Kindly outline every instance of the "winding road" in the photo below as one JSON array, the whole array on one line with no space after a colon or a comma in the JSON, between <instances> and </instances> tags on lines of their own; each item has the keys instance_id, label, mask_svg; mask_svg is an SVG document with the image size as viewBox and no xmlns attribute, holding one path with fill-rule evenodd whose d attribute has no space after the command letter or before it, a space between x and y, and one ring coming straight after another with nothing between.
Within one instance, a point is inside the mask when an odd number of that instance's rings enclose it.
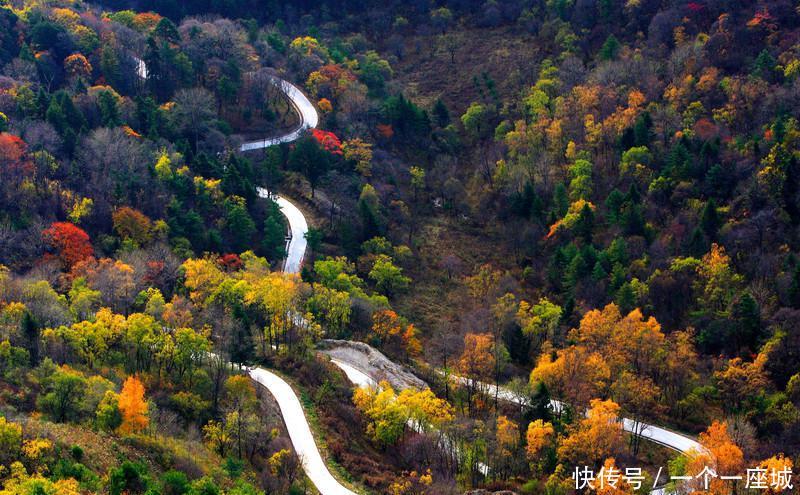
<instances>
[{"instance_id":1,"label":"winding road","mask_svg":"<svg viewBox=\"0 0 800 495\"><path fill-rule=\"evenodd\" d=\"M292 388L283 378L266 369L256 367L250 369L249 374L252 379L267 389L273 396L277 402L296 454L300 460L307 476L322 495L357 495L340 483L329 471L316 443L299 398ZM259 197L274 199L289 223L290 235L286 246L287 255L284 261L283 272L295 274L300 272L307 245L305 235L308 231L308 225L305 217L296 205L280 195L274 195L264 188L257 188ZM264 140L244 143L240 150L244 152L262 149L278 144L291 142L299 138L306 129L315 128L319 121L318 113L313 105L303 93L294 85L282 80L276 80L276 85L283 90L300 116L301 124L294 130L286 134Z\"/></svg>"},{"instance_id":2,"label":"winding road","mask_svg":"<svg viewBox=\"0 0 800 495\"><path fill-rule=\"evenodd\" d=\"M256 367L249 370L250 377L268 390L277 401L295 451L301 461L307 476L322 495L357 495L334 478L328 469L317 446L300 401L293 389L286 381L271 371ZM316 127L319 122L319 116L313 104L297 86L276 78L275 84L284 92L300 116L301 124L288 133L258 141L248 142L241 145L240 151L244 152L263 149L274 145L291 142L299 138L305 130ZM299 273L307 246L305 235L308 231L308 224L302 212L289 200L279 195L274 195L263 188L258 188L259 197L275 199L288 221L290 232L287 243L287 254L283 268L286 273ZM693 451L703 452L704 447L691 438L658 426L639 423L625 417L622 421L624 431L630 432L640 430L643 438L682 453ZM352 383L361 387L376 386L378 380L359 368L357 361L350 362L344 356L331 357L331 362L341 369ZM524 403L525 399L505 388L489 384L480 384L492 396L496 391L499 398L512 403ZM138 75L142 78L147 78L147 67L141 59L134 58ZM455 381L463 385L469 383L467 378L450 376ZM551 406L556 410L564 405L554 400ZM664 489L656 489L651 494L662 494Z\"/></svg>"},{"instance_id":3,"label":"winding road","mask_svg":"<svg viewBox=\"0 0 800 495\"><path fill-rule=\"evenodd\" d=\"M330 473L315 441L300 400L288 382L273 372L259 367L248 368L250 378L263 386L271 393L277 402L295 452L301 462L306 474L321 495L358 495L343 485ZM283 266L283 272L295 274L300 272L307 245L305 235L308 231L308 226L305 216L292 202L263 188L258 188L257 192L260 198L271 198L277 203L289 224L290 234L287 239L286 256ZM276 78L274 82L286 95L300 118L300 124L290 132L274 137L242 144L239 151L245 152L263 149L275 145L295 141L308 129L317 127L319 120L319 115L311 102L299 88L289 82ZM133 57L137 75L143 80L149 76L145 61L137 57Z\"/></svg>"},{"instance_id":4,"label":"winding road","mask_svg":"<svg viewBox=\"0 0 800 495\"><path fill-rule=\"evenodd\" d=\"M297 396L285 381L273 373L260 368L254 368L249 375L269 390L277 400L296 452L301 459L307 475L323 495L353 494L330 474L317 448ZM289 200L278 195L273 195L288 221L291 233L287 248L287 255L283 270L288 273L299 273L307 245L305 235L309 229L303 213ZM297 87L287 82L278 83L284 91L301 117L301 126L290 133L269 139L242 144L241 151L262 149L273 145L290 142L298 138L305 129L316 127L319 121L318 115L313 105ZM639 431L642 438L682 453L691 451L702 452L705 448L692 438L658 426L638 422L623 417L622 425L625 432ZM357 363L347 361L344 357L331 358L331 362L341 369L353 384L361 387L376 386L378 380L360 369ZM482 384L493 396L496 388L499 399L518 404L526 400L508 389L490 384ZM267 190L259 188L258 192L261 197L271 197ZM467 384L467 379L460 377L450 377L458 383ZM652 490L651 495L664 494L664 488ZM554 400L551 405L555 409L563 407L562 403Z\"/></svg>"}]
</instances>

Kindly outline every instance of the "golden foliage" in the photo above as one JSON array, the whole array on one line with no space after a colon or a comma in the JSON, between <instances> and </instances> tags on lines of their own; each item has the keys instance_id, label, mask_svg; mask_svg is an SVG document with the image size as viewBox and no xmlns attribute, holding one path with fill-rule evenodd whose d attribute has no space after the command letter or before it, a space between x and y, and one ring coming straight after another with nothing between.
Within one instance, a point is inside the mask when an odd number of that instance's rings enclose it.
<instances>
[{"instance_id":1,"label":"golden foliage","mask_svg":"<svg viewBox=\"0 0 800 495\"><path fill-rule=\"evenodd\" d=\"M593 465L598 463L620 451L623 447L622 424L618 421L619 407L615 402L608 400L593 399L586 417L574 426L558 448L559 457L576 465Z\"/></svg>"},{"instance_id":2,"label":"golden foliage","mask_svg":"<svg viewBox=\"0 0 800 495\"><path fill-rule=\"evenodd\" d=\"M470 378L478 380L487 378L491 375L495 365L495 357L493 351L494 344L491 334L476 334L470 333L464 336L464 350L458 361L458 370L464 375Z\"/></svg>"},{"instance_id":3,"label":"golden foliage","mask_svg":"<svg viewBox=\"0 0 800 495\"><path fill-rule=\"evenodd\" d=\"M555 431L552 423L539 419L529 423L526 435L526 453L529 461L536 461L540 456L545 448L553 444L555 437Z\"/></svg>"},{"instance_id":4,"label":"golden foliage","mask_svg":"<svg viewBox=\"0 0 800 495\"><path fill-rule=\"evenodd\" d=\"M148 405L144 398L145 390L143 385L139 379L133 376L129 376L124 383L118 399L118 405L122 418L122 423L119 428L119 431L124 434L138 433L142 431L147 427L149 422L148 415Z\"/></svg>"}]
</instances>

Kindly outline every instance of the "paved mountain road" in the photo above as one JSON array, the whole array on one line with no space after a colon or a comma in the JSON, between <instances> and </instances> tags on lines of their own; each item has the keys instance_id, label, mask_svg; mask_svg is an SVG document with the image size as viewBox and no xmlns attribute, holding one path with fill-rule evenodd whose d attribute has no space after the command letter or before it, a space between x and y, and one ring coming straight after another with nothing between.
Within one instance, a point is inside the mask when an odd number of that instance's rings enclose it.
<instances>
[{"instance_id":1,"label":"paved mountain road","mask_svg":"<svg viewBox=\"0 0 800 495\"><path fill-rule=\"evenodd\" d=\"M357 495L337 480L329 471L316 443L299 399L289 384L283 379L274 373L265 369L256 367L250 370L250 377L269 391L277 401L294 449L302 464L307 476L322 495ZM264 198L272 197L281 209L289 224L290 234L287 245L283 269L287 273L299 274L307 245L305 235L308 231L308 225L304 215L293 203L279 195L273 195L264 188L257 188L258 196ZM278 144L291 142L299 138L305 130L317 126L319 120L317 111L305 95L295 86L285 81L276 81L277 86L283 90L301 117L301 124L297 129L287 134L259 141L245 143L241 147L242 152L262 149Z\"/></svg>"},{"instance_id":2,"label":"paved mountain road","mask_svg":"<svg viewBox=\"0 0 800 495\"><path fill-rule=\"evenodd\" d=\"M317 447L299 400L290 385L276 374L261 368L251 368L250 373L251 378L265 387L277 401L296 453L301 460L306 474L322 495L357 495L337 481L330 473ZM301 124L289 133L258 141L244 143L241 147L242 152L263 149L274 145L291 142L299 138L305 130L316 127L319 122L319 116L314 106L301 90L289 82L277 79L275 84L285 93L300 116ZM284 263L284 271L288 273L299 273L307 245L305 235L308 231L308 224L302 212L289 200L278 195L273 195L288 221L291 233L287 245L287 256ZM631 433L638 426L644 438L679 452L700 451L705 450L696 440L658 426L637 424L632 419L623 419L623 429ZM330 360L342 370L351 382L358 386L376 386L376 380L357 367L358 363L348 362L338 355ZM507 389L489 384L484 384L490 395L496 394L503 400L516 403L525 400ZM136 58L137 72L142 79L148 77L145 62ZM258 188L258 193L261 198L271 197L270 193L264 188ZM459 377L450 377L463 384L468 383L467 379ZM563 407L558 401L553 401L553 408ZM663 493L663 488L650 493Z\"/></svg>"},{"instance_id":3,"label":"paved mountain road","mask_svg":"<svg viewBox=\"0 0 800 495\"><path fill-rule=\"evenodd\" d=\"M353 493L342 486L330 475L315 444L298 399L287 383L272 373L256 367L251 373L253 379L264 385L278 400L295 449L302 460L308 476L323 495L337 495L341 493ZM302 91L290 83L284 81L276 83L285 93L301 117L301 124L295 131L278 137L242 144L241 151L262 149L270 146L297 140L305 129L317 127L319 120L317 111ZM289 273L299 273L307 244L305 237L309 227L301 211L287 199L276 194L275 198L289 223L291 234L283 270ZM704 447L691 438L658 426L639 423L625 417L622 421L625 432L640 431L643 438L682 453L693 451L703 452ZM338 356L331 361L342 370L351 382L358 386L375 386L377 381L358 368L356 363L348 362ZM518 403L523 400L508 389L499 386L497 390L498 397L506 401ZM260 187L258 191L260 197L269 197L269 192ZM485 384L492 396L495 392L495 385ZM553 401L553 408L564 407L557 401ZM452 377L457 381L466 383L466 378ZM651 495L663 493L663 489L655 489Z\"/></svg>"}]
</instances>

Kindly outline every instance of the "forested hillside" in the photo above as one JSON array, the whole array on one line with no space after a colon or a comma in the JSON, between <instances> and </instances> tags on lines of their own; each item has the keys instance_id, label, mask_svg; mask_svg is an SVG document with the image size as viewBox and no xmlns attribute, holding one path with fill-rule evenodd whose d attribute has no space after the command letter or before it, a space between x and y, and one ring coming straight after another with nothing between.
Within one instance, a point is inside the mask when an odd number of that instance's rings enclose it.
<instances>
[{"instance_id":1,"label":"forested hillside","mask_svg":"<svg viewBox=\"0 0 800 495\"><path fill-rule=\"evenodd\" d=\"M788 473L800 459L800 4L784 1L561 0L366 2L352 1L0 0L0 495L94 493L228 495L323 493L452 494L481 490L553 495L589 492L572 477L576 467L600 470L642 468L641 487L627 479L603 494L647 493L654 485L682 493L753 493L745 474L749 468ZM298 420L308 425L338 492L321 486L292 434ZM252 370L270 370L302 404L305 418L287 417L282 400ZM286 266L288 236L307 241L299 274ZM276 201L279 193L311 226L298 231ZM320 121L308 122L290 85L311 102ZM707 466L717 475L707 487L696 477ZM768 476L769 494L792 490Z\"/></svg>"}]
</instances>

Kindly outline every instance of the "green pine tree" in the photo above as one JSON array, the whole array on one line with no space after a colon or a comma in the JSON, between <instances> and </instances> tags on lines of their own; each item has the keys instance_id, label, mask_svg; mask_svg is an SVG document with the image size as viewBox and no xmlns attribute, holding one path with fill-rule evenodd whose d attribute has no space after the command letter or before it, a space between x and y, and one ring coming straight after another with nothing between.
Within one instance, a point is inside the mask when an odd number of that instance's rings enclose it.
<instances>
[{"instance_id":1,"label":"green pine tree","mask_svg":"<svg viewBox=\"0 0 800 495\"><path fill-rule=\"evenodd\" d=\"M587 245L591 245L594 226L594 214L592 208L587 204L584 205L580 212L577 220L573 228L575 235L582 239Z\"/></svg>"},{"instance_id":2,"label":"green pine tree","mask_svg":"<svg viewBox=\"0 0 800 495\"><path fill-rule=\"evenodd\" d=\"M744 347L754 350L758 347L758 342L761 331L761 316L760 309L757 302L749 292L745 292L734 305L733 312L733 316L736 320L737 332L737 339L739 348Z\"/></svg>"},{"instance_id":3,"label":"green pine tree","mask_svg":"<svg viewBox=\"0 0 800 495\"><path fill-rule=\"evenodd\" d=\"M569 202L567 190L563 183L558 183L555 188L553 195L554 209L556 214L558 218L562 218L567 214L569 207Z\"/></svg>"},{"instance_id":4,"label":"green pine tree","mask_svg":"<svg viewBox=\"0 0 800 495\"><path fill-rule=\"evenodd\" d=\"M438 127L443 128L450 124L451 117L448 109L445 103L441 99L437 99L433 107L432 112L434 122Z\"/></svg>"},{"instance_id":5,"label":"green pine tree","mask_svg":"<svg viewBox=\"0 0 800 495\"><path fill-rule=\"evenodd\" d=\"M690 255L699 258L709 251L709 243L706 238L701 229L699 227L694 229L687 243L687 250Z\"/></svg>"},{"instance_id":6,"label":"green pine tree","mask_svg":"<svg viewBox=\"0 0 800 495\"><path fill-rule=\"evenodd\" d=\"M595 282L599 282L605 280L608 276L607 272L600 261L597 261L594 266L592 273L592 278Z\"/></svg>"},{"instance_id":7,"label":"green pine tree","mask_svg":"<svg viewBox=\"0 0 800 495\"><path fill-rule=\"evenodd\" d=\"M598 55L601 60L607 61L616 59L621 49L621 45L618 39L612 34L608 36L608 37L602 46L600 50Z\"/></svg>"},{"instance_id":8,"label":"green pine tree","mask_svg":"<svg viewBox=\"0 0 800 495\"><path fill-rule=\"evenodd\" d=\"M282 224L272 215L265 220L262 241L261 245L267 259L272 262L282 259L286 257L285 242L286 230Z\"/></svg>"},{"instance_id":9,"label":"green pine tree","mask_svg":"<svg viewBox=\"0 0 800 495\"><path fill-rule=\"evenodd\" d=\"M636 295L630 282L625 282L618 291L615 300L615 302L619 308L622 314L626 314L636 308Z\"/></svg>"}]
</instances>

